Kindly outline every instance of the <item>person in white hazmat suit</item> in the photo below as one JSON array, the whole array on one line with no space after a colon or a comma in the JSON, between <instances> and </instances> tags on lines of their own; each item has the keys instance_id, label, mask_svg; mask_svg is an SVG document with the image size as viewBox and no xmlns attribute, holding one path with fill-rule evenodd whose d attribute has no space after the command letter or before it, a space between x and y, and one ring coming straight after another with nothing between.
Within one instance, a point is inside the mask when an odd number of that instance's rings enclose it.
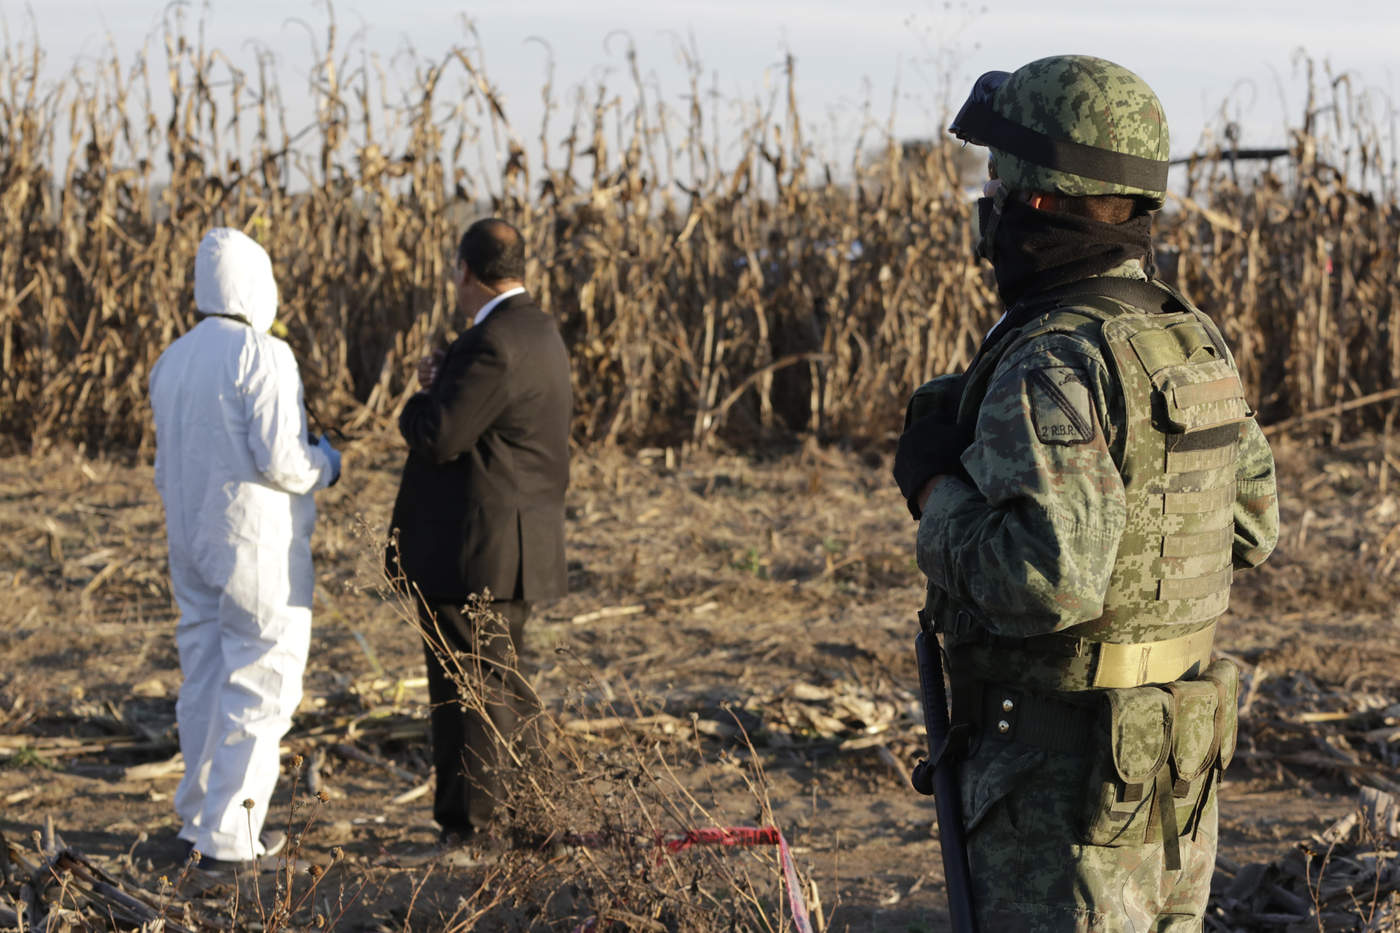
<instances>
[{"instance_id":1,"label":"person in white hazmat suit","mask_svg":"<svg viewBox=\"0 0 1400 933\"><path fill-rule=\"evenodd\" d=\"M175 636L183 678L176 709L185 772L173 802L182 825L178 836L203 855L202 867L217 869L272 853L285 841L282 834L262 829L278 774L279 743L302 696L302 681L309 645L314 578L309 545L316 513L312 493L338 480L341 456L324 440L310 441L299 372L289 345L268 333L277 313L278 295L269 256L256 242L236 230L216 227L202 239L195 262L195 304L203 319L162 353L150 376L150 395L156 426L155 482L165 507L172 589L180 614Z\"/></svg>"}]
</instances>

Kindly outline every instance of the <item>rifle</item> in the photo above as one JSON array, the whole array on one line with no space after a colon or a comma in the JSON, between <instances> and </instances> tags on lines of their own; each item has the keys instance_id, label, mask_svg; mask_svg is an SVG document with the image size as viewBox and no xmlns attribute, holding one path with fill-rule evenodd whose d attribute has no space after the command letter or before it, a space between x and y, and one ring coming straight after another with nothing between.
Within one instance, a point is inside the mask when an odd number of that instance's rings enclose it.
<instances>
[{"instance_id":1,"label":"rifle","mask_svg":"<svg viewBox=\"0 0 1400 933\"><path fill-rule=\"evenodd\" d=\"M915 647L921 687L921 697L930 756L916 764L910 781L918 792L935 797L941 851L944 868L949 912L954 933L977 933L970 883L970 874L962 815L955 754L949 754L950 746L958 742L963 727L950 727L940 646L924 615L920 613L921 630L916 638Z\"/></svg>"}]
</instances>

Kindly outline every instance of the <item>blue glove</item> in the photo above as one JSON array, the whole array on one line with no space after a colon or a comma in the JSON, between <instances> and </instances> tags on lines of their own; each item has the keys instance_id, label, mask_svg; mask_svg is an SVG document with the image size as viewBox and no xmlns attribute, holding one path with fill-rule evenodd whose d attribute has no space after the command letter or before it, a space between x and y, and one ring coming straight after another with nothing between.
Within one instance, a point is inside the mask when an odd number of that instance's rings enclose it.
<instances>
[{"instance_id":1,"label":"blue glove","mask_svg":"<svg viewBox=\"0 0 1400 933\"><path fill-rule=\"evenodd\" d=\"M332 447L328 439L323 434L317 442L317 445L326 455L331 464L333 472L333 476L327 487L334 486L339 479L341 474L341 453Z\"/></svg>"}]
</instances>

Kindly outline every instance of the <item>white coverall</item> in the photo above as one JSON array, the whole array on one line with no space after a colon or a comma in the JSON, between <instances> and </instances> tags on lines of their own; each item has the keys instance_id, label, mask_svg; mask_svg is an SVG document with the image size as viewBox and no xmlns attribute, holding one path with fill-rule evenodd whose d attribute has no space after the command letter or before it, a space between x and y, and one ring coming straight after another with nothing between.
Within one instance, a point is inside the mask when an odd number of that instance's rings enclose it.
<instances>
[{"instance_id":1,"label":"white coverall","mask_svg":"<svg viewBox=\"0 0 1400 933\"><path fill-rule=\"evenodd\" d=\"M267 333L276 316L278 296L270 259L260 246L238 231L220 227L205 235L195 265L195 307L207 316L163 352L150 375L150 393L157 433L155 481L165 507L173 595L181 612L175 636L183 678L177 704L178 731L186 770L173 802L183 824L179 835L207 857L242 861L264 853L259 837L278 774L279 743L302 696L302 677L308 653L314 580L310 544L316 509L311 492L332 483L339 474L339 455L327 443L310 444L298 367L287 343Z\"/></svg>"}]
</instances>

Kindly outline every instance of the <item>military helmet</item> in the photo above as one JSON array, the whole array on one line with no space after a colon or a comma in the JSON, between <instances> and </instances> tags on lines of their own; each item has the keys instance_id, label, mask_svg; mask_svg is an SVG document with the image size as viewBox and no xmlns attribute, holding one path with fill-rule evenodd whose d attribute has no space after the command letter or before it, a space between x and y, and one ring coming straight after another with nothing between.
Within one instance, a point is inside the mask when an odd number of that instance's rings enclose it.
<instances>
[{"instance_id":1,"label":"military helmet","mask_svg":"<svg viewBox=\"0 0 1400 933\"><path fill-rule=\"evenodd\" d=\"M1168 127L1161 103L1148 85L1134 73L1112 62L1090 56L1066 55L1040 59L1011 72L989 72L979 77L969 98L948 128L959 139L991 148L995 174L1012 189L1058 193L1074 196L1114 194L1141 197L1154 209L1161 208L1165 196L1169 150Z\"/></svg>"}]
</instances>

